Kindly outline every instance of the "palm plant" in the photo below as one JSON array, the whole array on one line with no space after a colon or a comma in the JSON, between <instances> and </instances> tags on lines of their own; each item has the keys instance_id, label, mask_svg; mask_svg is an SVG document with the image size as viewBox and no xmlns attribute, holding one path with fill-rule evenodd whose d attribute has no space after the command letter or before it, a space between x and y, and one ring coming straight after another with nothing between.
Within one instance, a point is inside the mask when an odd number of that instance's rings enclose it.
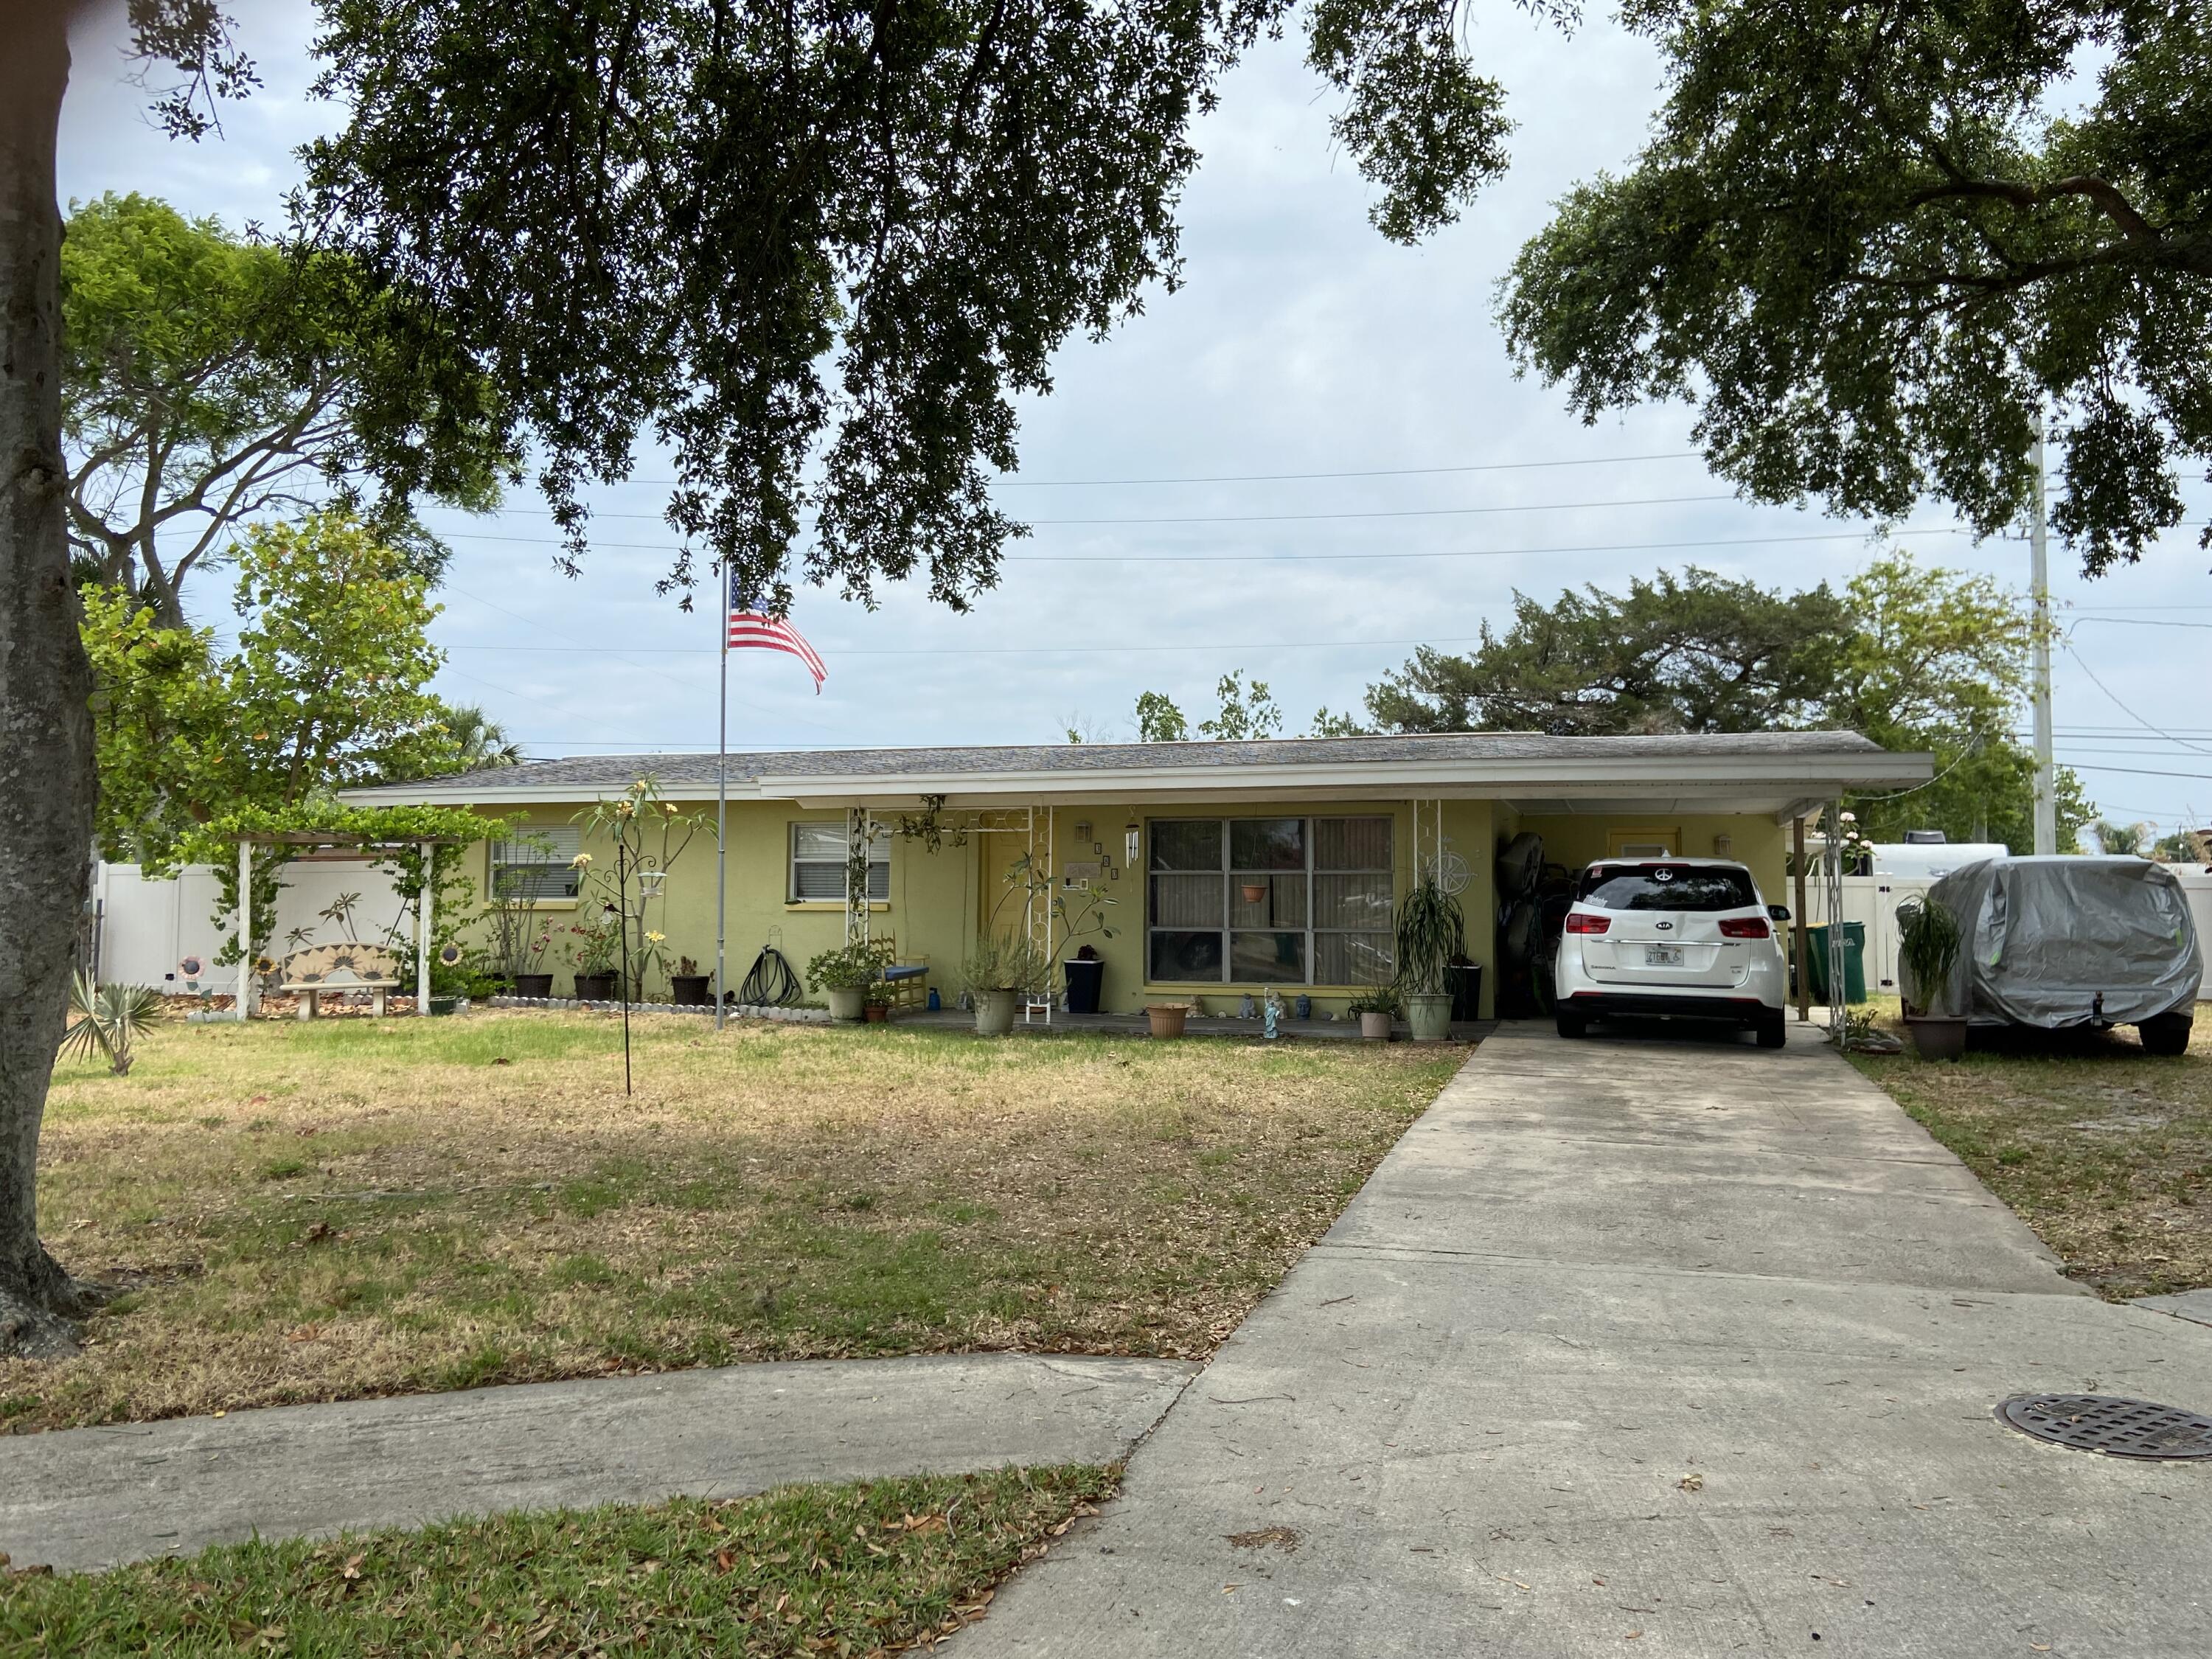
<instances>
[{"instance_id":1,"label":"palm plant","mask_svg":"<svg viewBox=\"0 0 2212 1659\"><path fill-rule=\"evenodd\" d=\"M161 994L149 988L114 983L98 985L91 973L80 970L72 981L71 1006L75 1017L65 1030L59 1052L64 1057L88 1059L95 1054L104 1054L111 1060L113 1075L127 1075L135 1058L134 1042L163 1016Z\"/></svg>"}]
</instances>

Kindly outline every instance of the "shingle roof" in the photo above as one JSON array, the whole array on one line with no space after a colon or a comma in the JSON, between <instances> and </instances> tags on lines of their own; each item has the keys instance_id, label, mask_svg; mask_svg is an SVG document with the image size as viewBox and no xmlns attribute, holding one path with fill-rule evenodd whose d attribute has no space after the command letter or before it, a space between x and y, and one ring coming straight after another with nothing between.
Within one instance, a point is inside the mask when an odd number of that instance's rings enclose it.
<instances>
[{"instance_id":1,"label":"shingle roof","mask_svg":"<svg viewBox=\"0 0 2212 1659\"><path fill-rule=\"evenodd\" d=\"M1514 732L1359 736L1222 742L933 747L732 753L726 759L732 784L766 776L860 779L915 774L978 775L1181 769L1210 772L1242 767L1335 767L1411 763L1647 759L1858 757L1884 752L1856 732L1828 731L1728 734L1562 737ZM686 753L568 757L395 786L422 793L468 794L483 787L599 791L651 775L665 787L695 787L716 781L717 756Z\"/></svg>"}]
</instances>

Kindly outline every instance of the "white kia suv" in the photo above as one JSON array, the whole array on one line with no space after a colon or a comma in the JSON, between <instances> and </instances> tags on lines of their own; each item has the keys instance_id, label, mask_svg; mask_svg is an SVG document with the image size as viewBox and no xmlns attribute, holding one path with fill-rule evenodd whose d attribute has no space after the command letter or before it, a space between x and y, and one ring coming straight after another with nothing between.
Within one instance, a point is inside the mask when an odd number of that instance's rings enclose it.
<instances>
[{"instance_id":1,"label":"white kia suv","mask_svg":"<svg viewBox=\"0 0 2212 1659\"><path fill-rule=\"evenodd\" d=\"M1561 1037L1581 1037L1589 1022L1619 1015L1728 1021L1755 1030L1761 1047L1779 1048L1784 1043L1788 969L1774 923L1790 919L1785 908L1764 904L1748 868L1734 861L1683 858L1607 859L1589 866L1578 881L1555 959L1556 1024Z\"/></svg>"}]
</instances>

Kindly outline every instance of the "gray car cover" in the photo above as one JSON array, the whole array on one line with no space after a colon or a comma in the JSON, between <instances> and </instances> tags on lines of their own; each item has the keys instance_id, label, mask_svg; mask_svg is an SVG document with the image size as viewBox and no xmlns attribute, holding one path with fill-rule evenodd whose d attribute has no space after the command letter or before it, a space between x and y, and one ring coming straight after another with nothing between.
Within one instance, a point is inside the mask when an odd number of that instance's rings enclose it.
<instances>
[{"instance_id":1,"label":"gray car cover","mask_svg":"<svg viewBox=\"0 0 2212 1659\"><path fill-rule=\"evenodd\" d=\"M2203 970L2202 952L2185 896L2172 872L2160 865L2137 858L2054 856L1990 859L1966 865L1933 884L1929 896L1944 904L1959 921L1963 940L1960 969L1966 1016L1974 1025L2021 1024L2051 1029L2094 1024L2135 1024L2171 1011L2191 1012ZM1917 987L1905 991L1917 1003Z\"/></svg>"}]
</instances>

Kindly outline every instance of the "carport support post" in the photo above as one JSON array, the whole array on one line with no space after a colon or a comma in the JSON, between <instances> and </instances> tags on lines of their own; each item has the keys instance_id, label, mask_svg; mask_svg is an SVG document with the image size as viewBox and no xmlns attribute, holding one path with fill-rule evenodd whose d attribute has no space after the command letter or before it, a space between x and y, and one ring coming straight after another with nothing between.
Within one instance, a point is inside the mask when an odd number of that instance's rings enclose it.
<instances>
[{"instance_id":1,"label":"carport support post","mask_svg":"<svg viewBox=\"0 0 2212 1659\"><path fill-rule=\"evenodd\" d=\"M430 962L429 946L434 900L434 847L427 842L418 847L422 860L422 884L418 896L417 917L416 1011L418 1017L429 1015Z\"/></svg>"},{"instance_id":2,"label":"carport support post","mask_svg":"<svg viewBox=\"0 0 2212 1659\"><path fill-rule=\"evenodd\" d=\"M247 1020L251 973L253 966L251 916L252 901L252 844L242 838L239 844L239 866L237 890L240 962L235 1016L240 1023Z\"/></svg>"},{"instance_id":3,"label":"carport support post","mask_svg":"<svg viewBox=\"0 0 2212 1659\"><path fill-rule=\"evenodd\" d=\"M1808 978L1806 842L1804 817L1801 815L1793 819L1793 861L1795 888L1791 942L1796 969L1796 992L1799 1022L1809 1022L1809 985Z\"/></svg>"}]
</instances>

